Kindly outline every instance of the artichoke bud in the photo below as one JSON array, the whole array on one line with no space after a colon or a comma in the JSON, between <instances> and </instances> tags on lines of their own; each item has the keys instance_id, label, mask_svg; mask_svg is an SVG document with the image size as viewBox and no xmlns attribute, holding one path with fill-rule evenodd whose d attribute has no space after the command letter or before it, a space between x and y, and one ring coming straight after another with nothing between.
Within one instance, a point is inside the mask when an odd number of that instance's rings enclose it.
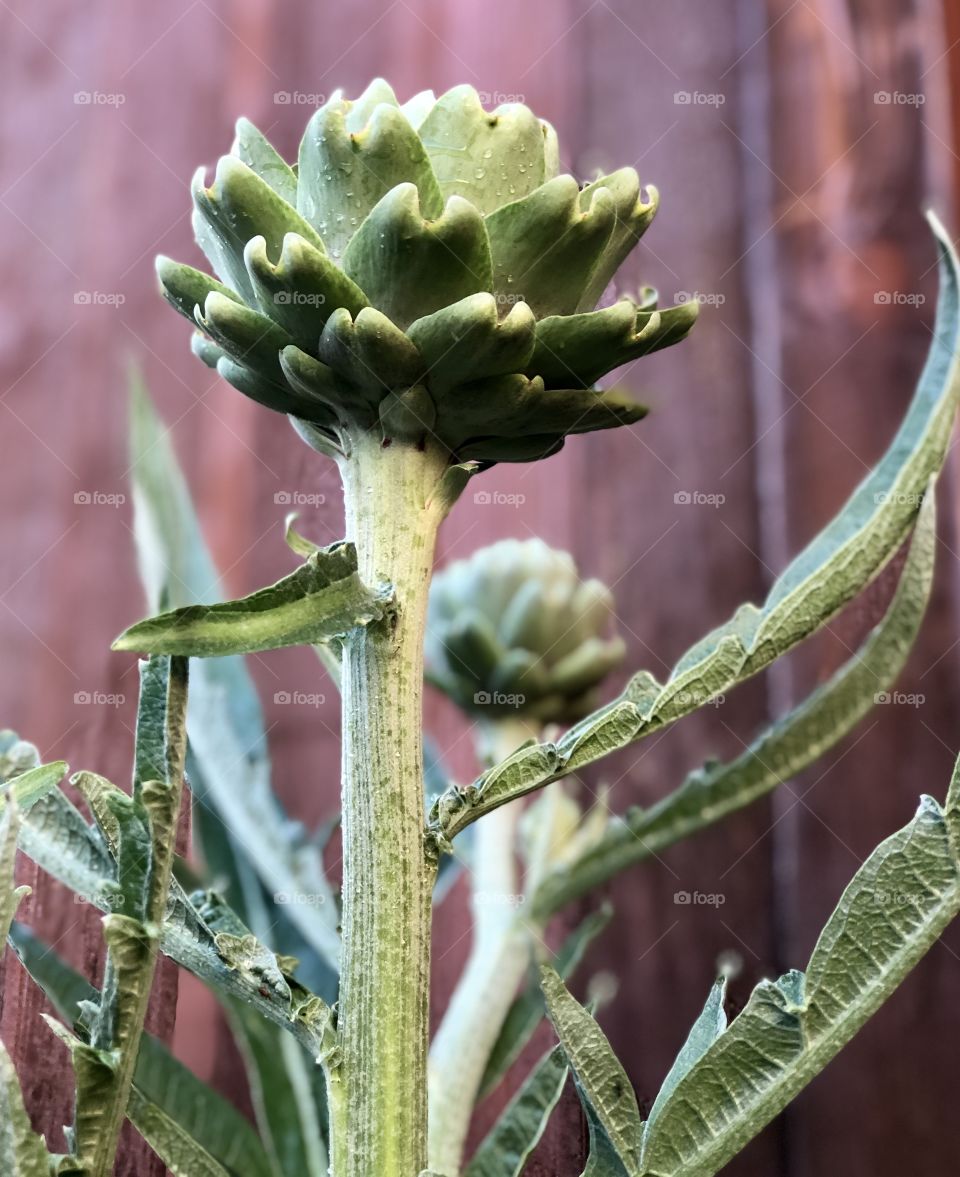
<instances>
[{"instance_id":1,"label":"artichoke bud","mask_svg":"<svg viewBox=\"0 0 960 1177\"><path fill-rule=\"evenodd\" d=\"M10 730L0 730L0 785L40 765L40 756L38 750L33 744L19 738L17 734Z\"/></svg>"},{"instance_id":2,"label":"artichoke bud","mask_svg":"<svg viewBox=\"0 0 960 1177\"><path fill-rule=\"evenodd\" d=\"M597 689L604 678L620 664L626 650L621 639L609 636L613 602L611 593L599 580L580 581L570 555L551 549L539 539L501 541L451 565L435 576L431 587L426 646L429 679L470 715L493 719L510 716L534 719L544 724L575 721L595 706Z\"/></svg>"},{"instance_id":3,"label":"artichoke bud","mask_svg":"<svg viewBox=\"0 0 960 1177\"><path fill-rule=\"evenodd\" d=\"M231 152L220 160L209 187L201 169L192 185L195 236L217 277L163 258L157 264L165 299L202 330L193 350L243 393L305 424L297 430L323 452L339 452L344 432L380 431L405 443L437 446L452 462L532 461L558 451L566 435L634 423L645 411L624 395L599 392L595 382L615 368L684 338L696 315L697 303L660 310L650 289L597 311L597 303L657 212L659 194L627 167L583 185L559 171L555 131L522 104L507 104L487 112L473 87L459 86L438 98L426 91L401 105L387 82L377 80L355 101L337 92L309 119L295 167L287 163L250 121L239 119Z\"/></svg>"}]
</instances>

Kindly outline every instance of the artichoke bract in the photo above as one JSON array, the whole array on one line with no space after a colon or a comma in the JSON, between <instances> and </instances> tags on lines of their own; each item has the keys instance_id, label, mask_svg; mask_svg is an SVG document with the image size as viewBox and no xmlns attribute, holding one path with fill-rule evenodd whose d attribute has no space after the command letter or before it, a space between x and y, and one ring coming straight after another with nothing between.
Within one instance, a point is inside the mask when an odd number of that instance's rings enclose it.
<instances>
[{"instance_id":1,"label":"artichoke bract","mask_svg":"<svg viewBox=\"0 0 960 1177\"><path fill-rule=\"evenodd\" d=\"M643 193L636 171L626 167L582 187L571 175L559 175L557 136L551 127L520 103L486 111L473 87L459 86L438 98L426 91L401 106L388 83L377 79L353 102L337 93L310 118L295 165L289 166L250 121L240 119L231 153L221 158L211 187L200 168L193 185L195 235L219 279L161 256L157 266L165 298L197 327L194 352L246 396L292 417L301 435L323 452L338 454L350 429L380 430L384 441L438 442L454 461L528 461L556 452L567 435L633 423L646 411L620 391L596 389L597 379L620 365L682 339L696 318L696 301L659 310L652 289L595 310L613 276L655 215L659 197L652 186Z\"/></svg>"},{"instance_id":2,"label":"artichoke bract","mask_svg":"<svg viewBox=\"0 0 960 1177\"><path fill-rule=\"evenodd\" d=\"M609 636L613 607L612 593L598 579L580 580L571 555L553 549L540 540L507 539L480 550L467 559L454 562L433 578L430 593L425 653L429 679L465 711L491 719L507 715L558 723L576 720L596 706L596 687L622 660L626 648L621 638Z\"/></svg>"}]
</instances>

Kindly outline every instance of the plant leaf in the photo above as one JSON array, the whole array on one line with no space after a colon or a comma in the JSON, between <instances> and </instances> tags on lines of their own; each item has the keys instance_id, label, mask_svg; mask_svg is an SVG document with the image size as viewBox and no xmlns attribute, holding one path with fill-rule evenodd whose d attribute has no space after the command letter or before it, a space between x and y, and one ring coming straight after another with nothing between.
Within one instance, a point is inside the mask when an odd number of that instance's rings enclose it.
<instances>
[{"instance_id":1,"label":"plant leaf","mask_svg":"<svg viewBox=\"0 0 960 1177\"><path fill-rule=\"evenodd\" d=\"M641 1161L643 1177L712 1177L818 1073L889 996L960 910L960 765L958 761L944 808L925 795L912 822L876 848L850 883L820 937L805 973L795 971L757 986L742 1013L714 1041L667 1095L644 1135Z\"/></svg>"},{"instance_id":2,"label":"plant leaf","mask_svg":"<svg viewBox=\"0 0 960 1177\"><path fill-rule=\"evenodd\" d=\"M120 635L113 644L113 649L204 658L268 650L294 645L311 645L340 636L359 626L382 619L393 594L392 586L380 585L373 590L363 585L358 576L356 551L351 543L340 542L318 550L298 569L276 583L238 600L219 604L186 606L139 622Z\"/></svg>"},{"instance_id":3,"label":"plant leaf","mask_svg":"<svg viewBox=\"0 0 960 1177\"><path fill-rule=\"evenodd\" d=\"M464 1173L464 1177L519 1177L529 1157L541 1138L551 1115L562 1094L569 1072L564 1048L557 1046L543 1056L480 1145Z\"/></svg>"},{"instance_id":4,"label":"plant leaf","mask_svg":"<svg viewBox=\"0 0 960 1177\"><path fill-rule=\"evenodd\" d=\"M193 1177L194 1169L177 1167L175 1157L185 1153L184 1137L191 1142L195 1151L187 1158L197 1164L196 1173L225 1172L253 1177L276 1177L259 1139L248 1122L237 1110L178 1061L160 1041L150 1035L143 1035L132 1084L139 1100L128 1107L128 1115L165 1163L177 1173ZM25 968L65 1021L77 1030L80 1020L80 1004L98 1000L97 990L23 924L13 924L10 940ZM223 1168L209 1169L208 1159Z\"/></svg>"},{"instance_id":5,"label":"plant leaf","mask_svg":"<svg viewBox=\"0 0 960 1177\"><path fill-rule=\"evenodd\" d=\"M542 966L540 976L549 1015L582 1092L630 1174L639 1174L639 1160L643 1128L635 1095L628 1078L602 1031L591 1014L573 998L556 972L548 966Z\"/></svg>"},{"instance_id":6,"label":"plant leaf","mask_svg":"<svg viewBox=\"0 0 960 1177\"><path fill-rule=\"evenodd\" d=\"M492 1049L481 1084L478 1099L482 1099L498 1085L531 1038L545 1014L543 995L538 979L534 975L528 984L516 997L505 1019L499 1035ZM588 915L566 939L557 954L553 964L561 979L566 980L574 973L590 943L608 925L613 913L612 905L605 903L599 910Z\"/></svg>"},{"instance_id":7,"label":"plant leaf","mask_svg":"<svg viewBox=\"0 0 960 1177\"><path fill-rule=\"evenodd\" d=\"M542 919L627 868L712 824L762 796L805 769L851 731L892 686L906 662L928 602L935 556L935 501L931 493L925 499L898 585L887 611L853 656L825 683L763 733L742 754L728 762L711 762L690 774L679 788L646 810L636 807L609 821L600 839L571 861L558 866L547 875L529 902L532 913Z\"/></svg>"},{"instance_id":8,"label":"plant leaf","mask_svg":"<svg viewBox=\"0 0 960 1177\"><path fill-rule=\"evenodd\" d=\"M491 809L542 786L664 727L753 675L815 631L867 585L895 553L915 520L930 480L942 467L960 395L960 314L958 262L953 247L933 213L929 220L939 248L941 287L932 345L912 403L884 458L853 493L837 516L779 576L762 607L745 605L727 622L698 642L681 658L664 685L644 671L634 677L617 699L571 728L555 743L526 747L485 773L466 789L452 789L442 796L431 813L430 832L441 849L464 827Z\"/></svg>"},{"instance_id":9,"label":"plant leaf","mask_svg":"<svg viewBox=\"0 0 960 1177\"><path fill-rule=\"evenodd\" d=\"M589 1150L588 1163L581 1177L629 1177L627 1170L599 1120L590 1102L585 1096L581 1087L577 1083L577 1088L589 1129Z\"/></svg>"},{"instance_id":10,"label":"plant leaf","mask_svg":"<svg viewBox=\"0 0 960 1177\"><path fill-rule=\"evenodd\" d=\"M4 1046L0 1041L0 1167L6 1177L49 1177L50 1171L46 1146L42 1138L34 1133L25 1109L16 1070Z\"/></svg>"},{"instance_id":11,"label":"plant leaf","mask_svg":"<svg viewBox=\"0 0 960 1177\"><path fill-rule=\"evenodd\" d=\"M722 977L713 985L703 1010L691 1029L686 1041L669 1071L647 1119L645 1131L650 1131L660 1112L679 1083L713 1044L728 1025L724 1005L726 990L726 978Z\"/></svg>"}]
</instances>

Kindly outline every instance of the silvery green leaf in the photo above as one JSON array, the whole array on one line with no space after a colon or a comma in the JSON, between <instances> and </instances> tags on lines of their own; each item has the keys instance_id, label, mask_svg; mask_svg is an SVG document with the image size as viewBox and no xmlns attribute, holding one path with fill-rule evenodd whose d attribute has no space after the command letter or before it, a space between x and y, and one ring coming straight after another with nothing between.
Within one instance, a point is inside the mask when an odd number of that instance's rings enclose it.
<instances>
[{"instance_id":1,"label":"silvery green leaf","mask_svg":"<svg viewBox=\"0 0 960 1177\"><path fill-rule=\"evenodd\" d=\"M239 1112L170 1054L165 1045L149 1034L142 1037L133 1083L135 1095L127 1114L173 1172L193 1177L194 1169L178 1167L177 1158L185 1158L198 1165L196 1173L223 1172L251 1177L276 1177L257 1135ZM14 924L10 938L21 962L63 1019L76 1030L80 1029L80 1003L97 1003L98 992L23 924ZM204 1168L212 1160L220 1169Z\"/></svg>"},{"instance_id":2,"label":"silvery green leaf","mask_svg":"<svg viewBox=\"0 0 960 1177\"><path fill-rule=\"evenodd\" d=\"M805 973L795 971L757 985L745 1008L700 1056L666 1096L644 1135L640 1169L645 1177L711 1177L726 1165L836 1054L895 989L960 910L960 766L958 762L944 808L925 795L912 822L881 844L855 875L818 940Z\"/></svg>"},{"instance_id":3,"label":"silvery green leaf","mask_svg":"<svg viewBox=\"0 0 960 1177\"><path fill-rule=\"evenodd\" d=\"M351 543L341 542L315 552L299 569L273 585L238 600L220 604L190 605L147 619L129 628L113 643L113 649L204 658L268 650L294 645L309 645L343 635L357 627L382 619L392 597L392 587L383 584L372 589L362 584L357 573L356 551Z\"/></svg>"},{"instance_id":4,"label":"silvery green leaf","mask_svg":"<svg viewBox=\"0 0 960 1177\"><path fill-rule=\"evenodd\" d=\"M319 851L307 843L301 829L286 816L273 790L263 717L253 681L241 656L197 660L192 669L188 718L197 829L207 848L220 835L210 827L222 820L230 834L232 857L242 855L270 893L285 897L312 896L311 903L287 903L283 912L334 969L339 955L336 907ZM132 382L130 459L135 516L134 529L140 569L150 608L185 606L220 595L219 576L200 529L189 491L166 430L139 379ZM319 550L313 545L303 556Z\"/></svg>"},{"instance_id":5,"label":"silvery green leaf","mask_svg":"<svg viewBox=\"0 0 960 1177\"><path fill-rule=\"evenodd\" d=\"M639 1160L643 1128L635 1095L626 1074L593 1016L573 998L556 972L544 965L541 969L541 982L549 1016L557 1033L579 1087L631 1177L639 1173Z\"/></svg>"},{"instance_id":6,"label":"silvery green leaf","mask_svg":"<svg viewBox=\"0 0 960 1177\"><path fill-rule=\"evenodd\" d=\"M520 1177L526 1162L541 1138L551 1115L562 1094L569 1072L566 1056L562 1047L557 1046L542 1057L480 1145L464 1172L464 1177Z\"/></svg>"},{"instance_id":7,"label":"silvery green leaf","mask_svg":"<svg viewBox=\"0 0 960 1177\"><path fill-rule=\"evenodd\" d=\"M577 1088L588 1126L589 1136L589 1149L587 1165L581 1177L629 1177L628 1171L616 1151L598 1118L591 1104L578 1083Z\"/></svg>"},{"instance_id":8,"label":"silvery green leaf","mask_svg":"<svg viewBox=\"0 0 960 1177\"><path fill-rule=\"evenodd\" d=\"M669 1098L679 1083L726 1029L727 1021L724 1005L726 990L726 978L721 976L713 986L703 1010L693 1026L685 1043L674 1062L659 1092L646 1122L645 1131L649 1132Z\"/></svg>"},{"instance_id":9,"label":"silvery green leaf","mask_svg":"<svg viewBox=\"0 0 960 1177\"><path fill-rule=\"evenodd\" d=\"M19 810L15 802L5 805L0 816L0 957L16 911L23 898L30 893L30 888L25 886L15 887L15 867L18 835L21 823Z\"/></svg>"},{"instance_id":10,"label":"silvery green leaf","mask_svg":"<svg viewBox=\"0 0 960 1177\"><path fill-rule=\"evenodd\" d=\"M50 1170L47 1151L43 1139L34 1133L24 1106L20 1084L12 1061L4 1046L0 1042L0 1168L6 1177L49 1177Z\"/></svg>"},{"instance_id":11,"label":"silvery green leaf","mask_svg":"<svg viewBox=\"0 0 960 1177\"><path fill-rule=\"evenodd\" d=\"M541 919L626 868L703 829L761 797L806 768L851 731L892 686L907 660L927 606L933 574L936 540L934 495L928 494L925 499L895 593L886 612L858 650L831 677L761 735L737 757L727 762L711 762L690 774L680 787L646 810L638 807L610 820L599 839L577 857L553 869L531 898L531 910Z\"/></svg>"},{"instance_id":12,"label":"silvery green leaf","mask_svg":"<svg viewBox=\"0 0 960 1177\"><path fill-rule=\"evenodd\" d=\"M531 1038L545 1014L542 990L535 975L528 984L516 997L505 1018L499 1035L491 1051L481 1084L478 1098L482 1099L497 1086ZM587 916L564 941L553 962L554 967L561 978L566 981L575 972L591 942L608 925L613 913L612 905L605 903L600 909Z\"/></svg>"},{"instance_id":13,"label":"silvery green leaf","mask_svg":"<svg viewBox=\"0 0 960 1177\"><path fill-rule=\"evenodd\" d=\"M665 683L660 684L646 671L634 677L619 698L572 727L555 744L539 745L490 770L465 790L451 791L440 799L432 814L432 828L441 845L488 810L551 782L672 723L759 671L814 632L872 581L896 552L913 525L931 481L943 464L960 396L960 310L958 262L953 247L933 213L929 218L939 251L941 288L930 353L906 417L882 460L853 493L841 511L778 578L762 606L744 605L731 619L698 642L681 658Z\"/></svg>"}]
</instances>

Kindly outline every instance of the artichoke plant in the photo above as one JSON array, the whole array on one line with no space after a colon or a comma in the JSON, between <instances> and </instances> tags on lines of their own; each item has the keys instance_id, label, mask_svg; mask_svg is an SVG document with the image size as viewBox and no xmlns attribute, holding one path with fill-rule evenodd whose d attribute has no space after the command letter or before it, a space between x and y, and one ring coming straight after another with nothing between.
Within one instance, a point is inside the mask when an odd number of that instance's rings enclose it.
<instances>
[{"instance_id":1,"label":"artichoke plant","mask_svg":"<svg viewBox=\"0 0 960 1177\"><path fill-rule=\"evenodd\" d=\"M425 653L430 679L466 712L489 718L512 715L545 723L577 720L596 705L596 687L622 661L626 648L621 638L608 636L613 603L612 594L598 579L580 580L571 555L552 549L540 539L500 541L446 567L432 582Z\"/></svg>"},{"instance_id":2,"label":"artichoke plant","mask_svg":"<svg viewBox=\"0 0 960 1177\"><path fill-rule=\"evenodd\" d=\"M231 153L221 158L211 187L200 169L193 183L194 233L219 279L162 257L157 268L167 300L199 328L194 351L244 394L292 417L303 435L323 452L343 452L350 429L380 430L385 440L436 441L452 461L530 461L552 453L572 434L634 423L646 410L619 391L599 391L595 382L612 369L684 338L697 315L695 301L659 310L652 289L596 309L610 282L657 212L657 189L643 191L635 169L625 167L582 186L569 174L560 174L555 130L521 104L485 111L474 88L460 85L438 98L426 91L401 106L388 83L377 79L353 102L337 93L310 118L295 165L289 166L250 122L240 119Z\"/></svg>"}]
</instances>

